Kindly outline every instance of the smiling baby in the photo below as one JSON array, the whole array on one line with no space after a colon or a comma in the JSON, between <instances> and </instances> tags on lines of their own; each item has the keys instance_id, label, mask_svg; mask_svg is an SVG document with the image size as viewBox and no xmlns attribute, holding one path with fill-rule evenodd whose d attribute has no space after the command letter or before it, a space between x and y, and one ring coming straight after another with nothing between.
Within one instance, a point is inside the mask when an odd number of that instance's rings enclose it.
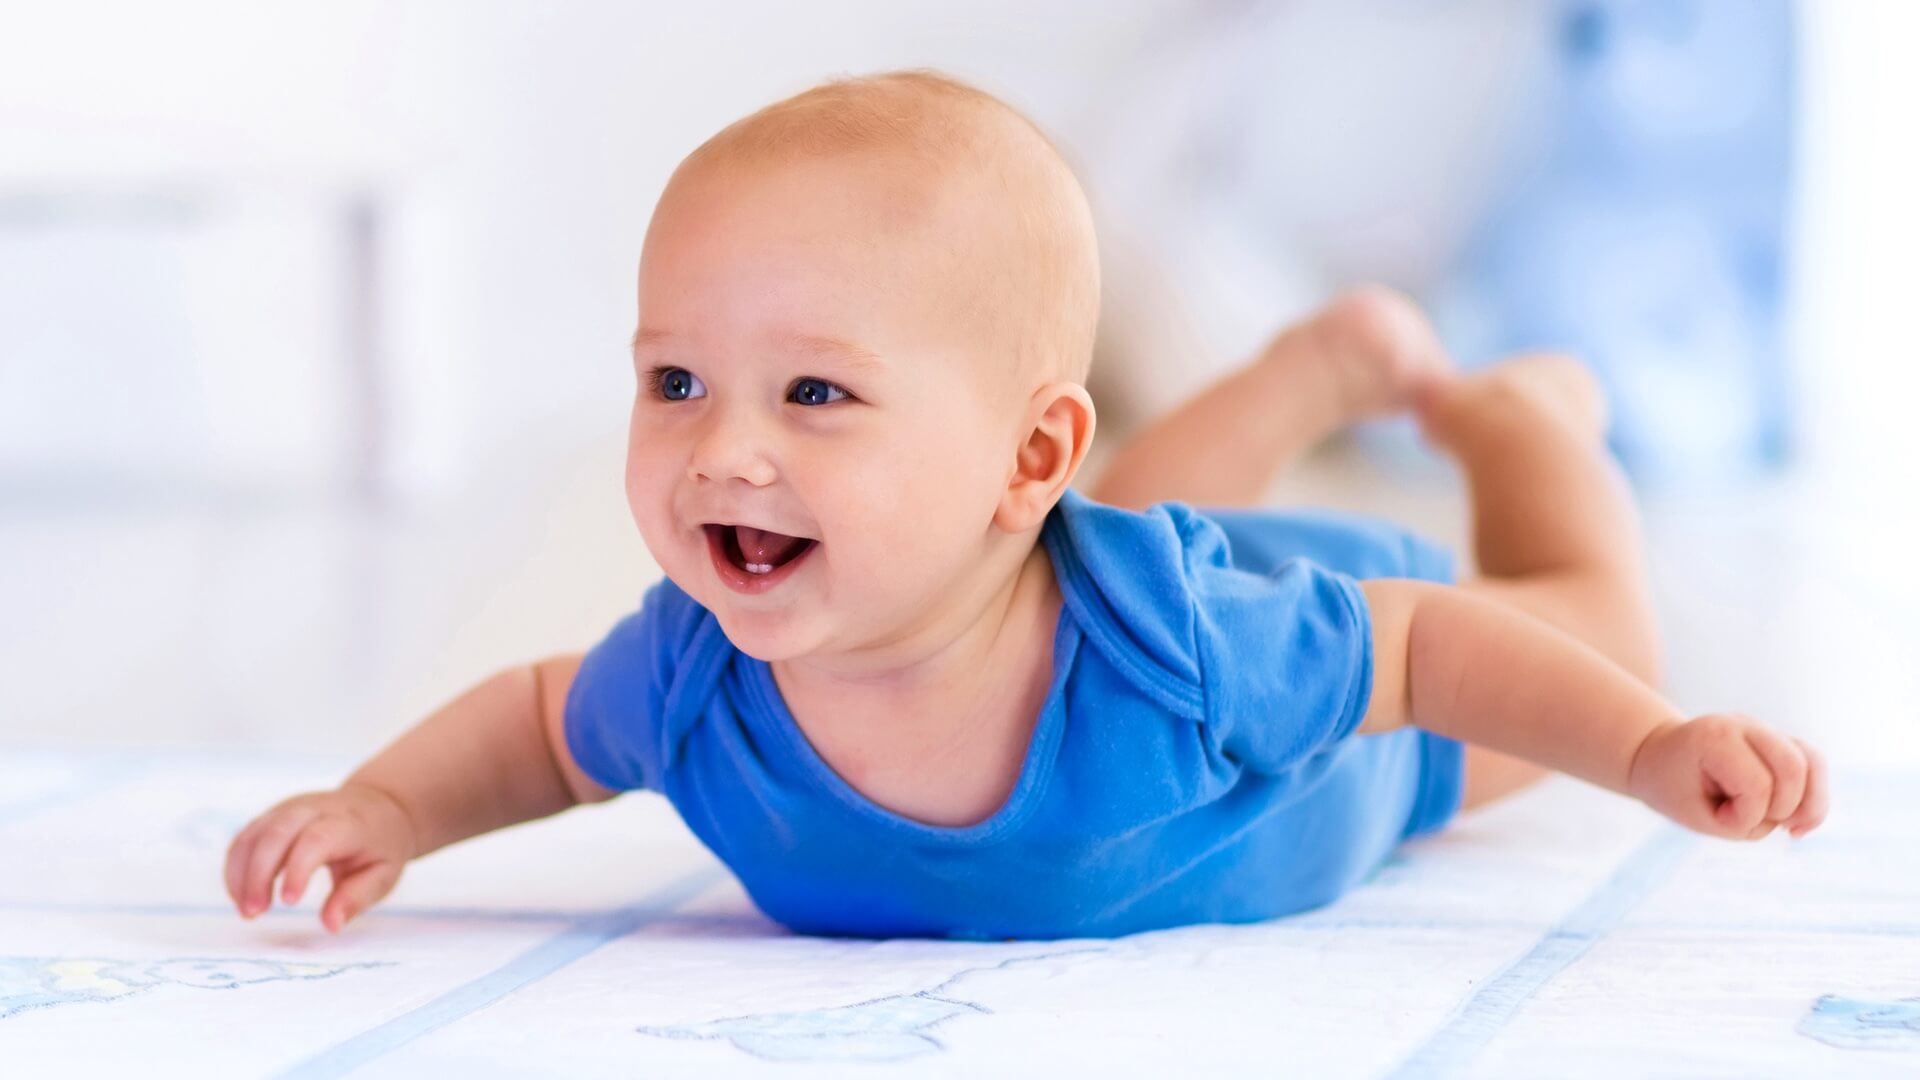
<instances>
[{"instance_id":1,"label":"smiling baby","mask_svg":"<svg viewBox=\"0 0 1920 1080\"><path fill-rule=\"evenodd\" d=\"M1096 430L1087 377L1100 299L1097 247L1087 203L1071 171L1040 130L992 96L928 72L832 81L726 127L684 159L659 199L641 252L626 495L641 536L666 575L597 646L499 673L433 714L330 791L290 797L245 827L228 852L225 883L243 916L298 899L319 867L333 878L321 921L333 931L389 893L409 860L477 834L644 787L663 794L768 915L798 932L1047 939L1267 918L1326 904L1363 879L1403 840L1440 829L1456 814L1557 770L1641 800L1689 828L1734 840L1815 828L1826 814L1826 768L1813 748L1741 715L1683 716L1653 689L1657 651L1632 501L1604 449L1605 407L1592 380L1570 359L1536 355L1457 374L1413 305L1385 290L1359 289L1276 338L1259 357L1122 448L1091 497L1071 488ZM1299 450L1355 419L1399 411L1465 471L1472 508L1474 573L1457 576L1448 551L1377 518L1241 507Z\"/></svg>"}]
</instances>

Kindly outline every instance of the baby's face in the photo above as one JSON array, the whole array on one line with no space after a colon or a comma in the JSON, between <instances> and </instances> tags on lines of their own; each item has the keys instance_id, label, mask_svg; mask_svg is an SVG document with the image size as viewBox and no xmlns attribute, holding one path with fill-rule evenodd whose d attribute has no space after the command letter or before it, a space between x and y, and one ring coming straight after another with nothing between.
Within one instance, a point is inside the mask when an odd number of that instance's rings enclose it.
<instances>
[{"instance_id":1,"label":"baby's face","mask_svg":"<svg viewBox=\"0 0 1920 1080\"><path fill-rule=\"evenodd\" d=\"M631 510L648 547L670 578L716 616L737 648L767 661L881 645L904 636L968 595L1013 467L1027 396L980 310L991 284L967 272L966 212L868 159L844 157L772 167L709 167L672 185L656 212L640 267L636 373L626 484ZM764 548L735 524L811 541L791 546L775 535Z\"/></svg>"}]
</instances>

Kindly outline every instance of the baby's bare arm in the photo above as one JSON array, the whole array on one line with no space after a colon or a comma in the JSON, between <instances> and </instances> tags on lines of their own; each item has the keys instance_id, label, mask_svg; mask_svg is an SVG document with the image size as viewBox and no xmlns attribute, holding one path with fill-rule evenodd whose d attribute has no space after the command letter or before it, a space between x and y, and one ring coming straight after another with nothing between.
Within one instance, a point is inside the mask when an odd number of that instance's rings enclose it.
<instances>
[{"instance_id":1,"label":"baby's bare arm","mask_svg":"<svg viewBox=\"0 0 1920 1080\"><path fill-rule=\"evenodd\" d=\"M562 726L565 697L582 658L570 654L511 669L484 681L422 721L347 778L337 790L294 795L259 816L236 836L227 854L226 883L242 916L253 917L270 907L275 883L284 870L284 901L296 903L314 871L323 865L330 869L334 888L322 910L322 923L333 931L390 891L409 860L480 833L559 812L578 803L604 800L614 794L583 775L566 749Z\"/></svg>"},{"instance_id":2,"label":"baby's bare arm","mask_svg":"<svg viewBox=\"0 0 1920 1080\"><path fill-rule=\"evenodd\" d=\"M1819 824L1826 810L1825 768L1814 749L1744 717L1715 715L1689 720L1664 698L1597 651L1537 619L1464 589L1424 582L1388 579L1361 582L1373 622L1374 692L1359 731L1377 734L1410 724L1530 760L1644 801L1687 827L1729 838L1756 838L1780 824L1799 834Z\"/></svg>"},{"instance_id":3,"label":"baby's bare arm","mask_svg":"<svg viewBox=\"0 0 1920 1080\"><path fill-rule=\"evenodd\" d=\"M585 777L567 752L562 728L565 697L582 658L574 653L507 670L480 683L409 730L347 778L342 787L363 786L391 798L411 822L417 857L471 836L559 812L582 802L598 801L614 794Z\"/></svg>"},{"instance_id":4,"label":"baby's bare arm","mask_svg":"<svg viewBox=\"0 0 1920 1080\"><path fill-rule=\"evenodd\" d=\"M1385 732L1408 724L1531 760L1625 794L1633 756L1646 735L1663 723L1686 719L1662 697L1581 642L1515 610L1456 588L1424 582L1384 579L1361 582L1372 617L1375 664L1374 695L1360 729L1361 733Z\"/></svg>"}]
</instances>

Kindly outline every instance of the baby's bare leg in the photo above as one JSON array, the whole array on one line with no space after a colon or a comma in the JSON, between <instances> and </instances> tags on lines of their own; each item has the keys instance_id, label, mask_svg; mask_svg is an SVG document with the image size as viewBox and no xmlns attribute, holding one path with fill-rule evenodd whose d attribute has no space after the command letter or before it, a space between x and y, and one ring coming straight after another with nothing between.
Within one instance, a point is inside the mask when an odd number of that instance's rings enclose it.
<instances>
[{"instance_id":1,"label":"baby's bare leg","mask_svg":"<svg viewBox=\"0 0 1920 1080\"><path fill-rule=\"evenodd\" d=\"M1583 366L1566 356L1533 356L1511 360L1445 385L1423 400L1419 416L1427 438L1453 455L1464 468L1472 502L1473 546L1480 576L1463 586L1522 609L1578 638L1652 686L1658 681L1659 644L1646 573L1638 519L1626 481L1604 447L1606 412L1602 392ZM1468 747L1466 806L1475 806L1518 789L1547 774L1544 768L1478 747Z\"/></svg>"},{"instance_id":2,"label":"baby's bare leg","mask_svg":"<svg viewBox=\"0 0 1920 1080\"><path fill-rule=\"evenodd\" d=\"M1138 509L1164 499L1199 505L1232 506L1253 504L1267 491L1283 468L1330 434L1361 418L1402 410L1451 371L1444 353L1417 307L1396 292L1364 286L1345 293L1309 319L1277 334L1258 358L1132 437L1117 453L1091 493L1098 502Z\"/></svg>"}]
</instances>

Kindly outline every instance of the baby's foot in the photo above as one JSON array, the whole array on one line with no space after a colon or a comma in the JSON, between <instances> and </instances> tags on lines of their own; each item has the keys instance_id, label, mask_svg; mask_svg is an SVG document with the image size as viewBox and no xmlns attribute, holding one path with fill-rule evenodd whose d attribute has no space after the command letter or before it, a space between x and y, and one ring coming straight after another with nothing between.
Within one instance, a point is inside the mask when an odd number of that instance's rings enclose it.
<instances>
[{"instance_id":1,"label":"baby's foot","mask_svg":"<svg viewBox=\"0 0 1920 1080\"><path fill-rule=\"evenodd\" d=\"M1330 403L1338 412L1338 427L1360 419L1408 410L1438 386L1455 378L1457 374L1424 314L1404 295L1380 286L1366 285L1347 290L1303 323L1288 329L1270 343L1262 360L1269 363L1295 365L1330 389Z\"/></svg>"},{"instance_id":2,"label":"baby's foot","mask_svg":"<svg viewBox=\"0 0 1920 1080\"><path fill-rule=\"evenodd\" d=\"M1603 389L1585 365L1570 356L1546 353L1517 356L1437 385L1417 403L1416 412L1425 440L1442 449L1459 450L1466 439L1546 422L1596 444L1604 438L1609 418Z\"/></svg>"}]
</instances>

